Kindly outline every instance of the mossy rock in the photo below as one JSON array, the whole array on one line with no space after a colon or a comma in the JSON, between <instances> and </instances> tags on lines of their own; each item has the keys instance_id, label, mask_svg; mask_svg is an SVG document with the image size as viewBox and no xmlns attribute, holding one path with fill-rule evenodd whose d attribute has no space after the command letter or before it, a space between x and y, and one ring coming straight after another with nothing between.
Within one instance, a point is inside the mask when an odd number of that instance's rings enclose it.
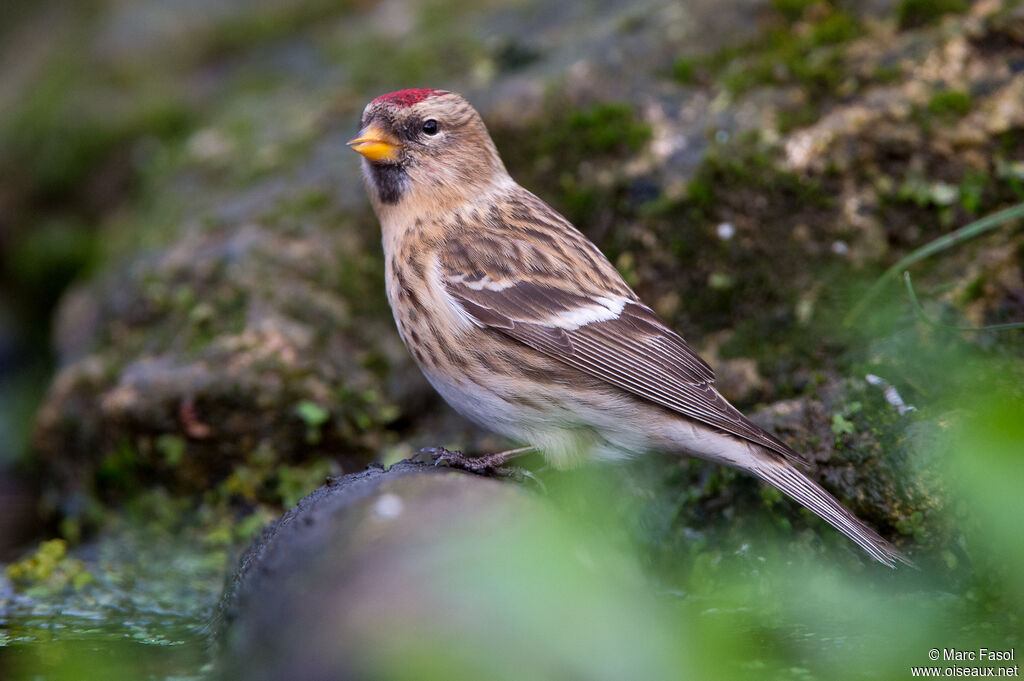
<instances>
[{"instance_id":1,"label":"mossy rock","mask_svg":"<svg viewBox=\"0 0 1024 681\"><path fill-rule=\"evenodd\" d=\"M267 502L274 468L290 462L311 461L335 451L351 452L338 464L362 466L393 440L386 427L425 399L427 389L394 335L383 296L376 254L356 250L358 226L348 221L333 232L286 233L269 226L248 225L190 234L171 247L70 296L61 310L57 346L64 349L63 365L38 417L34 444L52 485L66 496L76 491L115 499L142 485L160 484L175 492L195 494L217 486L243 464L263 472L264 480L228 492ZM374 315L360 314L369 299L377 302Z\"/></svg>"}]
</instances>

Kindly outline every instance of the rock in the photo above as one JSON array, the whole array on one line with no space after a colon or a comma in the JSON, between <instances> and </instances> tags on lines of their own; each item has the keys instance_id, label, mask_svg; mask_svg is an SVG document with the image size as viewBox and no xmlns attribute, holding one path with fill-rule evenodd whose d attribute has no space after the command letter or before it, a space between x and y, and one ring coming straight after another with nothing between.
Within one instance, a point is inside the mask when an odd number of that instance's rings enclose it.
<instances>
[{"instance_id":1,"label":"rock","mask_svg":"<svg viewBox=\"0 0 1024 681\"><path fill-rule=\"evenodd\" d=\"M1024 45L1024 6L1018 5L1014 6L1013 3L1006 3L1006 9L994 13L989 22L992 30L995 34L1004 36L1009 39L1019 44Z\"/></svg>"},{"instance_id":2,"label":"rock","mask_svg":"<svg viewBox=\"0 0 1024 681\"><path fill-rule=\"evenodd\" d=\"M860 517L891 537L897 531L905 534L908 521L915 514L928 517L931 535L916 537L915 550L925 554L938 550L952 541L955 531L945 515L952 503L943 481L931 470L943 447L937 440L936 424L918 419L913 412L902 412L886 399L884 388L862 379L832 380L819 387L812 396L776 402L752 415L755 422L779 436L808 460L808 472Z\"/></svg>"},{"instance_id":3,"label":"rock","mask_svg":"<svg viewBox=\"0 0 1024 681\"><path fill-rule=\"evenodd\" d=\"M36 510L38 490L32 488L22 477L0 470L0 561L14 556L19 547L39 530Z\"/></svg>"},{"instance_id":4,"label":"rock","mask_svg":"<svg viewBox=\"0 0 1024 681\"><path fill-rule=\"evenodd\" d=\"M428 389L397 340L378 286L377 259L363 252L355 224L349 221L332 231L311 230L288 233L255 223L203 233L193 230L172 246L119 271L110 272L96 285L78 290L59 311L57 346L63 349L62 365L36 421L35 448L63 490L89 490L101 467L126 481L160 478L163 485L181 492L199 492L224 477L253 450L271 451L278 462L308 459L327 448L353 452L342 465L364 466L387 442L379 438L382 427L425 401ZM184 447L173 462L154 443L165 437L179 437ZM298 406L309 403L327 411L313 424ZM369 300L380 307L371 316L358 311Z\"/></svg>"},{"instance_id":5,"label":"rock","mask_svg":"<svg viewBox=\"0 0 1024 681\"><path fill-rule=\"evenodd\" d=\"M429 465L403 462L386 469L376 468L333 480L306 497L269 527L242 557L218 607L219 651L217 658L218 678L250 681L382 678L382 652L401 642L410 631L465 633L453 602L446 602L445 593L463 579L457 559L474 541L494 532L494 525L537 512L542 503L517 486Z\"/></svg>"},{"instance_id":6,"label":"rock","mask_svg":"<svg viewBox=\"0 0 1024 681\"><path fill-rule=\"evenodd\" d=\"M644 575L637 558L616 538L623 519L613 514L614 499L570 509L519 486L428 465L403 462L386 471L378 468L331 481L291 509L246 552L221 601L216 624L218 645L213 679L318 681L325 679L492 679L499 680L567 678L607 681L636 677L652 681L697 676L710 656L687 642L677 606Z\"/></svg>"}]
</instances>

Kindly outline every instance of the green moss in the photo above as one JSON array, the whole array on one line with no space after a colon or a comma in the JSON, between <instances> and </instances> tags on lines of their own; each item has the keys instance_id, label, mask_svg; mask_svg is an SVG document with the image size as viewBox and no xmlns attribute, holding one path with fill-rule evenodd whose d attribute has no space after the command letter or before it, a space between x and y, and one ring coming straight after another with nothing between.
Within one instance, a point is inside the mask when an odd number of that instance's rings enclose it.
<instances>
[{"instance_id":1,"label":"green moss","mask_svg":"<svg viewBox=\"0 0 1024 681\"><path fill-rule=\"evenodd\" d=\"M48 308L55 303L59 295L71 281L95 262L97 250L95 237L88 225L73 220L52 220L36 226L36 228L15 233L14 242L4 254L4 267L13 279L14 286L33 293L33 304Z\"/></svg>"},{"instance_id":2,"label":"green moss","mask_svg":"<svg viewBox=\"0 0 1024 681\"><path fill-rule=\"evenodd\" d=\"M777 116L777 123L779 131L784 134L799 128L810 126L821 118L821 110L816 106L808 105L803 107L792 109L785 108L778 111Z\"/></svg>"},{"instance_id":3,"label":"green moss","mask_svg":"<svg viewBox=\"0 0 1024 681\"><path fill-rule=\"evenodd\" d=\"M689 183L684 199L649 204L640 213L644 229L653 230L658 242L667 246L657 259L667 261L655 273L645 266L638 280L657 283L654 296L674 292L701 291L701 295L687 297L687 303L670 322L699 337L701 333L728 327L736 331L722 350L726 355L756 358L775 386L786 393L792 377L784 365L772 366L809 343L806 329L799 330L791 314L802 285L791 277L781 281L775 264L795 257L804 246L796 241L791 227L796 219L814 221L834 209L828 191L816 180L780 168L776 150L754 136L711 147ZM749 215L752 206L758 205L756 219L756 246L743 236L726 240L718 237L715 225ZM630 250L645 254L644 245L630 246ZM649 256L637 261L646 265Z\"/></svg>"},{"instance_id":4,"label":"green moss","mask_svg":"<svg viewBox=\"0 0 1024 681\"><path fill-rule=\"evenodd\" d=\"M235 540L248 542L255 537L261 530L275 520L278 517L277 512L262 506L255 511L246 516L235 525L234 530Z\"/></svg>"},{"instance_id":5,"label":"green moss","mask_svg":"<svg viewBox=\"0 0 1024 681\"><path fill-rule=\"evenodd\" d=\"M793 199L805 205L820 206L830 206L830 200L818 181L781 168L771 148L762 144L755 138L711 148L689 184L689 199L696 208L707 209L722 203L736 187L771 191L778 194L792 195Z\"/></svg>"},{"instance_id":6,"label":"green moss","mask_svg":"<svg viewBox=\"0 0 1024 681\"><path fill-rule=\"evenodd\" d=\"M162 434L157 439L155 445L157 451L163 455L165 463L172 468L177 468L181 463L184 458L187 447L187 443L185 439L179 436L168 434Z\"/></svg>"},{"instance_id":7,"label":"green moss","mask_svg":"<svg viewBox=\"0 0 1024 681\"><path fill-rule=\"evenodd\" d=\"M959 187L960 202L965 211L972 214L977 214L982 205L985 191L989 181L988 176L984 173L972 170L967 170L964 174Z\"/></svg>"},{"instance_id":8,"label":"green moss","mask_svg":"<svg viewBox=\"0 0 1024 681\"><path fill-rule=\"evenodd\" d=\"M306 442L314 445L319 443L322 437L321 428L330 420L330 411L322 407L311 401L304 400L295 407L295 414L302 420L306 427Z\"/></svg>"},{"instance_id":9,"label":"green moss","mask_svg":"<svg viewBox=\"0 0 1024 681\"><path fill-rule=\"evenodd\" d=\"M842 414L837 412L832 414L832 432L837 436L848 434L852 435L855 431L855 427L853 423L845 418Z\"/></svg>"},{"instance_id":10,"label":"green moss","mask_svg":"<svg viewBox=\"0 0 1024 681\"><path fill-rule=\"evenodd\" d=\"M763 486L760 491L760 495L762 500L766 506L770 507L781 502L786 496L777 488L769 486Z\"/></svg>"},{"instance_id":11,"label":"green moss","mask_svg":"<svg viewBox=\"0 0 1024 681\"><path fill-rule=\"evenodd\" d=\"M239 333L245 328L248 297L246 293L222 282L211 282L209 290L203 292L202 299L195 299L192 304L177 311L176 318L183 317L182 324L186 331L184 336L185 346L188 350L197 353L207 349L212 341L220 336ZM189 295L184 290L191 290L186 287L182 292L183 297L187 299Z\"/></svg>"},{"instance_id":12,"label":"green moss","mask_svg":"<svg viewBox=\"0 0 1024 681\"><path fill-rule=\"evenodd\" d=\"M959 187L940 181L931 181L918 175L909 175L897 189L892 199L898 201L912 203L923 208L946 208L956 203L959 198Z\"/></svg>"},{"instance_id":13,"label":"green moss","mask_svg":"<svg viewBox=\"0 0 1024 681\"><path fill-rule=\"evenodd\" d=\"M836 446L841 446L844 442L843 436L851 436L859 432L859 428L865 428L866 424L862 423L858 424L854 422L856 415L861 414L864 409L863 403L855 400L847 404L843 409L832 414L831 425L831 430L835 437L835 442Z\"/></svg>"},{"instance_id":14,"label":"green moss","mask_svg":"<svg viewBox=\"0 0 1024 681\"><path fill-rule=\"evenodd\" d=\"M675 80L683 84L693 84L697 79L697 61L692 58L680 58L673 64L672 73Z\"/></svg>"},{"instance_id":15,"label":"green moss","mask_svg":"<svg viewBox=\"0 0 1024 681\"><path fill-rule=\"evenodd\" d=\"M295 505L298 501L324 483L327 477L339 474L340 470L336 463L327 459L321 459L303 466L280 466L277 470L277 480L276 491L280 498L283 507L288 508Z\"/></svg>"},{"instance_id":16,"label":"green moss","mask_svg":"<svg viewBox=\"0 0 1024 681\"><path fill-rule=\"evenodd\" d=\"M901 29L916 28L937 22L942 17L948 14L966 12L969 8L969 3L965 0L902 0L896 8L896 17Z\"/></svg>"},{"instance_id":17,"label":"green moss","mask_svg":"<svg viewBox=\"0 0 1024 681\"><path fill-rule=\"evenodd\" d=\"M801 19L808 8L819 4L819 0L773 0L773 5L776 11L780 13L788 22L795 22Z\"/></svg>"},{"instance_id":18,"label":"green moss","mask_svg":"<svg viewBox=\"0 0 1024 681\"><path fill-rule=\"evenodd\" d=\"M266 485L269 471L260 466L236 465L229 476L219 486L220 496L224 498L236 497L251 502L257 501L263 497L262 493Z\"/></svg>"},{"instance_id":19,"label":"green moss","mask_svg":"<svg viewBox=\"0 0 1024 681\"><path fill-rule=\"evenodd\" d=\"M123 507L123 514L135 525L157 534L173 534L184 527L190 512L194 507L193 501L186 497L175 496L162 487L150 487L135 490L135 494L128 498Z\"/></svg>"},{"instance_id":20,"label":"green moss","mask_svg":"<svg viewBox=\"0 0 1024 681\"><path fill-rule=\"evenodd\" d=\"M708 287L713 290L727 290L732 289L735 285L735 278L730 274L723 272L715 271L710 274L707 283Z\"/></svg>"},{"instance_id":21,"label":"green moss","mask_svg":"<svg viewBox=\"0 0 1024 681\"><path fill-rule=\"evenodd\" d=\"M500 129L495 131L503 155L513 167L531 165L526 171L552 168L557 160L557 181L564 188L570 190L574 187L575 178L569 170L583 161L593 162L609 158L631 158L651 137L651 127L637 118L631 103L613 101L592 103L588 108L567 111L552 104L550 120L524 130L505 131Z\"/></svg>"},{"instance_id":22,"label":"green moss","mask_svg":"<svg viewBox=\"0 0 1024 681\"><path fill-rule=\"evenodd\" d=\"M863 29L859 21L849 14L841 11L833 11L818 22L813 24L809 36L809 43L816 47L838 44L848 42L858 37L863 33Z\"/></svg>"},{"instance_id":23,"label":"green moss","mask_svg":"<svg viewBox=\"0 0 1024 681\"><path fill-rule=\"evenodd\" d=\"M684 57L677 60L673 65L672 73L675 78L684 84L705 83L712 80L727 66L735 59L741 57L744 52L744 46L726 46L710 54L693 57Z\"/></svg>"},{"instance_id":24,"label":"green moss","mask_svg":"<svg viewBox=\"0 0 1024 681\"><path fill-rule=\"evenodd\" d=\"M872 75L872 80L878 83L885 84L894 82L901 78L903 74L902 68L897 65L891 65L883 64L876 67Z\"/></svg>"},{"instance_id":25,"label":"green moss","mask_svg":"<svg viewBox=\"0 0 1024 681\"><path fill-rule=\"evenodd\" d=\"M972 102L970 94L966 91L948 90L936 93L930 98L927 107L928 111L935 115L950 119L962 117L970 111Z\"/></svg>"},{"instance_id":26,"label":"green moss","mask_svg":"<svg viewBox=\"0 0 1024 681\"><path fill-rule=\"evenodd\" d=\"M679 82L715 81L736 96L755 87L765 85L798 85L807 89L813 104L826 97L831 96L844 77L840 47L863 34L863 27L857 18L843 10L825 5L820 17L807 23L807 30L795 30L789 26L769 28L756 38L740 46L728 46L708 56L680 59L674 64L673 75ZM804 15L804 2L783 3L779 10L788 21L792 22Z\"/></svg>"},{"instance_id":27,"label":"green moss","mask_svg":"<svg viewBox=\"0 0 1024 681\"><path fill-rule=\"evenodd\" d=\"M895 525L897 530L902 534L912 536L917 544L923 544L927 541L928 534L924 520L924 515L919 511L915 511L908 516L898 520Z\"/></svg>"},{"instance_id":28,"label":"green moss","mask_svg":"<svg viewBox=\"0 0 1024 681\"><path fill-rule=\"evenodd\" d=\"M55 594L68 588L79 589L92 582L94 577L85 567L82 560L67 557L67 543L62 539L53 539L42 542L34 554L20 561L7 566L5 575L21 590L26 591L36 597L51 597Z\"/></svg>"},{"instance_id":29,"label":"green moss","mask_svg":"<svg viewBox=\"0 0 1024 681\"><path fill-rule=\"evenodd\" d=\"M606 102L593 105L585 109L573 111L552 126L542 145L550 153L564 154L568 152L576 156L585 157L595 155L626 154L638 151L651 137L651 127L635 118L632 105L626 103Z\"/></svg>"},{"instance_id":30,"label":"green moss","mask_svg":"<svg viewBox=\"0 0 1024 681\"><path fill-rule=\"evenodd\" d=\"M980 274L971 280L964 289L959 301L962 304L967 304L980 299L984 295L987 278L985 274Z\"/></svg>"},{"instance_id":31,"label":"green moss","mask_svg":"<svg viewBox=\"0 0 1024 681\"><path fill-rule=\"evenodd\" d=\"M96 471L96 479L100 488L111 488L127 490L133 486L134 475L140 464L140 458L130 439L125 435L119 439L117 443L103 458Z\"/></svg>"},{"instance_id":32,"label":"green moss","mask_svg":"<svg viewBox=\"0 0 1024 681\"><path fill-rule=\"evenodd\" d=\"M553 101L549 105L550 115L540 122L525 128L493 128L492 134L506 164L521 183L533 189L552 202L574 223L584 225L593 223L601 215L611 218L627 207L629 190L628 180L622 171L623 163L634 158L651 137L652 131L649 125L638 119L632 105L618 102L597 103L575 110ZM597 187L593 181L599 173L605 180ZM614 259L619 253L613 246L607 254Z\"/></svg>"}]
</instances>

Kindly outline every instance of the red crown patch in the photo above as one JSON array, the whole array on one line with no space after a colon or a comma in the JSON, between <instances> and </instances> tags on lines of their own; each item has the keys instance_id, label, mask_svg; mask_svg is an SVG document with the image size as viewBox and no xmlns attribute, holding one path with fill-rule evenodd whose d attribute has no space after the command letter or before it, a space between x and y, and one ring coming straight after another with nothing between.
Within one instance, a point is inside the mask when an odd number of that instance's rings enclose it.
<instances>
[{"instance_id":1,"label":"red crown patch","mask_svg":"<svg viewBox=\"0 0 1024 681\"><path fill-rule=\"evenodd\" d=\"M416 88L397 91L376 97L372 102L386 102L402 108L411 106L431 97L446 94L448 91L426 88Z\"/></svg>"}]
</instances>

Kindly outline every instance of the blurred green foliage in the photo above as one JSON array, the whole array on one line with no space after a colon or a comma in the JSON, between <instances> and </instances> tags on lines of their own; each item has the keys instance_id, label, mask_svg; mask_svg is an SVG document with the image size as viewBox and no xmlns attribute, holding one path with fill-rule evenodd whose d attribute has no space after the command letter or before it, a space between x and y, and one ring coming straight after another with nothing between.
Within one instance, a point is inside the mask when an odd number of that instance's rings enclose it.
<instances>
[{"instance_id":1,"label":"blurred green foliage","mask_svg":"<svg viewBox=\"0 0 1024 681\"><path fill-rule=\"evenodd\" d=\"M306 440L311 444L315 444L319 442L321 438L320 428L330 419L330 411L311 401L305 400L299 403L295 409L295 414L306 424Z\"/></svg>"}]
</instances>

